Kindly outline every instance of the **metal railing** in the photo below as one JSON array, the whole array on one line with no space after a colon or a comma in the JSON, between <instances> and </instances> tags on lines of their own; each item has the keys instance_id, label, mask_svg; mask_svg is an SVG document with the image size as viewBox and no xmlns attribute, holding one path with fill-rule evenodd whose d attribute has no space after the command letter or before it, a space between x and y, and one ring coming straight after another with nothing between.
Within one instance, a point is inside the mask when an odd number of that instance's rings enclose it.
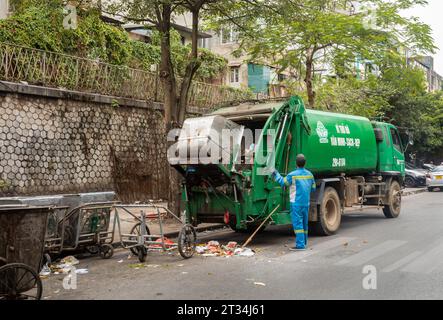
<instances>
[{"instance_id":1,"label":"metal railing","mask_svg":"<svg viewBox=\"0 0 443 320\"><path fill-rule=\"evenodd\" d=\"M0 42L0 80L15 82L25 81L29 84L106 95L132 99L162 102L164 97L159 77L156 73L135 69L125 66L113 65L90 59L15 45ZM226 87L194 81L190 89L188 105L193 107L204 108L210 108L225 103L242 101L251 99L251 93Z\"/></svg>"}]
</instances>

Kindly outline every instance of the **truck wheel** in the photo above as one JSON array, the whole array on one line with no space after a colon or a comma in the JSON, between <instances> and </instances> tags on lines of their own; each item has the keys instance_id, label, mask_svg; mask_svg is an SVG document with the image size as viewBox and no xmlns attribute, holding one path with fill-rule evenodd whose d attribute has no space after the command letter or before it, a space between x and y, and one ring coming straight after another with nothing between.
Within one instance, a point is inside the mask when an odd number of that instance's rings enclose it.
<instances>
[{"instance_id":1,"label":"truck wheel","mask_svg":"<svg viewBox=\"0 0 443 320\"><path fill-rule=\"evenodd\" d=\"M326 236L332 235L337 232L340 226L341 222L341 209L340 200L336 190L331 187L325 188L325 190L320 207L320 214L319 221L313 225L315 233L319 235Z\"/></svg>"},{"instance_id":2,"label":"truck wheel","mask_svg":"<svg viewBox=\"0 0 443 320\"><path fill-rule=\"evenodd\" d=\"M401 189L400 185L397 181L393 181L390 186L389 191L388 201L385 205L383 211L386 218L391 219L397 218L400 214L401 210Z\"/></svg>"}]
</instances>

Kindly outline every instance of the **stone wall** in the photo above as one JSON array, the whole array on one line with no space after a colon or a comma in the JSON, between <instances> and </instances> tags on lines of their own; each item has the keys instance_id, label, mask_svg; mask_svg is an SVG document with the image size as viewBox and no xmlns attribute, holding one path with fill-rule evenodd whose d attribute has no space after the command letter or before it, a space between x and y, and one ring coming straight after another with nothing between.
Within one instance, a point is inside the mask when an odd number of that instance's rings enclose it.
<instances>
[{"instance_id":1,"label":"stone wall","mask_svg":"<svg viewBox=\"0 0 443 320\"><path fill-rule=\"evenodd\" d=\"M84 96L79 93L67 93L62 90L46 92L15 85L9 84L6 89L0 89L0 196L47 194L101 191L115 190L122 201L131 201L153 199L167 199L169 190L169 168L166 158L166 144L162 112L158 108L139 101L133 106L123 105L118 100Z\"/></svg>"}]
</instances>

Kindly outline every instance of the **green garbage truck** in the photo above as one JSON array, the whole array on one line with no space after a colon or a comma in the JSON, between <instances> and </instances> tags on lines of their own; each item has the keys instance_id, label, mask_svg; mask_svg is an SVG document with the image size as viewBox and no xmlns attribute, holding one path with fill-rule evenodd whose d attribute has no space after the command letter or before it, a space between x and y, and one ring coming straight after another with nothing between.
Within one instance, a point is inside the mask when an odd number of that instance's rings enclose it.
<instances>
[{"instance_id":1,"label":"green garbage truck","mask_svg":"<svg viewBox=\"0 0 443 320\"><path fill-rule=\"evenodd\" d=\"M291 224L290 209L288 190L277 184L270 175L276 168L283 176L296 169L296 155L305 154L308 168L315 176L317 189L311 196L311 204L309 216L310 229L321 235L332 235L339 230L342 215L346 208L379 208L389 220L400 216L402 189L405 173L405 151L407 144L403 142L397 128L393 124L374 121L361 117L306 109L301 97L292 97L288 100L262 103L247 103L218 110L203 117L187 119L168 154L171 165L183 176L182 191L182 203L187 222L195 226L201 223L225 223L238 232L253 231L273 212L267 223L279 225Z\"/></svg>"}]
</instances>

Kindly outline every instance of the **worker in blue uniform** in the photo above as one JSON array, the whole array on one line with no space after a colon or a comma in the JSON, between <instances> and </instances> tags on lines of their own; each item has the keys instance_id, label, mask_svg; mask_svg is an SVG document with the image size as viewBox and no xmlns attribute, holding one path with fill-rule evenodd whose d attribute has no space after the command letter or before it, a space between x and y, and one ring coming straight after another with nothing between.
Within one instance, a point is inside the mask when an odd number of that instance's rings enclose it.
<instances>
[{"instance_id":1,"label":"worker in blue uniform","mask_svg":"<svg viewBox=\"0 0 443 320\"><path fill-rule=\"evenodd\" d=\"M276 169L273 174L274 179L283 187L289 187L290 197L291 218L296 236L296 245L294 248L290 248L291 251L303 251L307 249L308 231L308 224L310 200L310 194L315 191L316 185L314 177L312 173L305 169L306 160L304 155L300 154L296 159L297 169L286 177L282 177Z\"/></svg>"}]
</instances>

